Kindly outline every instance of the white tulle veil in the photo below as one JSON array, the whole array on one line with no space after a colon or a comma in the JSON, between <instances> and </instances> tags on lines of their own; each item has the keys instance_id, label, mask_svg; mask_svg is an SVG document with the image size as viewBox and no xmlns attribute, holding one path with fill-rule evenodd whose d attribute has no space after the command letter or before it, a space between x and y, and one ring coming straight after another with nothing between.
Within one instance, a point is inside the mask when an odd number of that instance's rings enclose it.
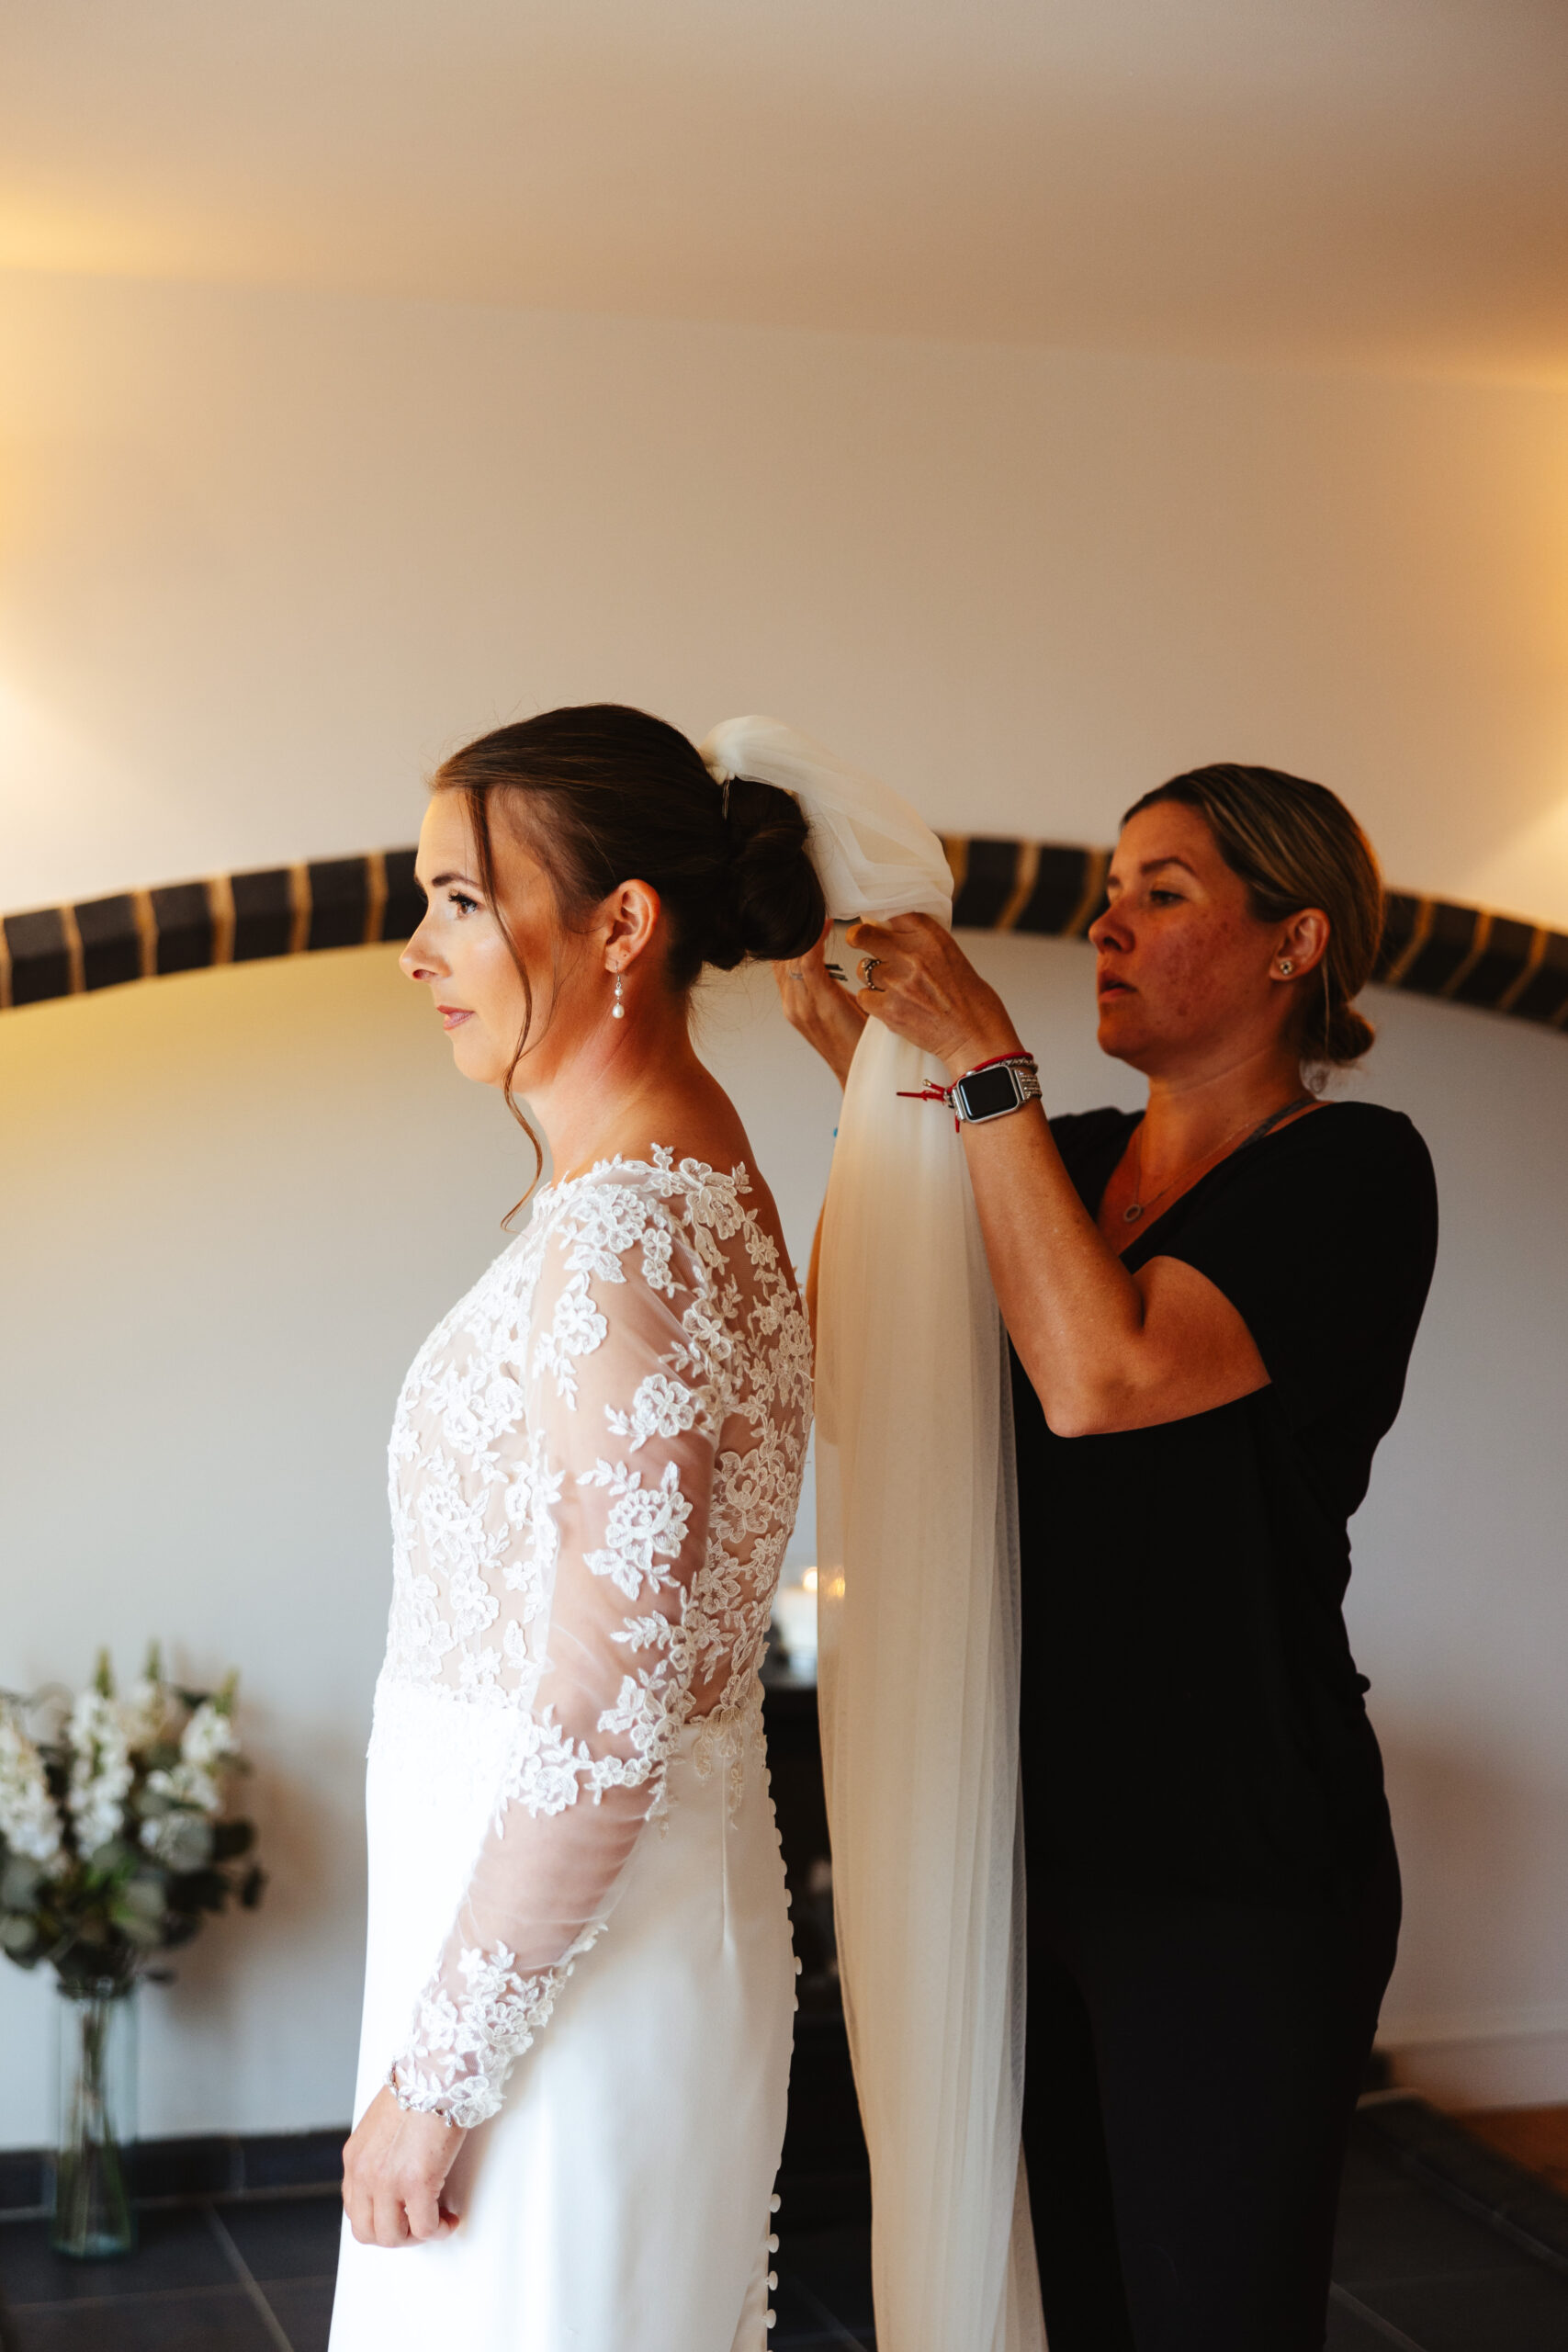
<instances>
[{"instance_id":1,"label":"white tulle veil","mask_svg":"<svg viewBox=\"0 0 1568 2352\"><path fill-rule=\"evenodd\" d=\"M820 1706L841 1976L857 2089L872 2163L876 2336L883 2352L1037 2352L1045 2344L1020 2149L1023 2047L1022 1892L1017 1760L1020 1603L1006 1348L960 1142L941 1107L898 1098L941 1070L875 1019L867 1023L849 1075L825 1209L818 1295L817 1453ZM752 717L724 723L701 746L711 774L774 783L796 797L811 826L811 853L835 919L921 911L950 923L953 883L939 839L898 795L778 722Z\"/></svg>"}]
</instances>

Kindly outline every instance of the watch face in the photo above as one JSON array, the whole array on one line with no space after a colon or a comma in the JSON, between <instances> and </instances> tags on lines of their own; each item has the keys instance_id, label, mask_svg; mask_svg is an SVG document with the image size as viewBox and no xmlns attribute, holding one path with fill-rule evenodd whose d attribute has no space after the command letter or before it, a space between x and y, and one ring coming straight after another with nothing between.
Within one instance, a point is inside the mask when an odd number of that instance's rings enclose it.
<instances>
[{"instance_id":1,"label":"watch face","mask_svg":"<svg viewBox=\"0 0 1568 2352\"><path fill-rule=\"evenodd\" d=\"M964 1110L971 1119L983 1119L1017 1107L1018 1098L1012 1069L1006 1066L969 1075L964 1080L961 1090Z\"/></svg>"}]
</instances>

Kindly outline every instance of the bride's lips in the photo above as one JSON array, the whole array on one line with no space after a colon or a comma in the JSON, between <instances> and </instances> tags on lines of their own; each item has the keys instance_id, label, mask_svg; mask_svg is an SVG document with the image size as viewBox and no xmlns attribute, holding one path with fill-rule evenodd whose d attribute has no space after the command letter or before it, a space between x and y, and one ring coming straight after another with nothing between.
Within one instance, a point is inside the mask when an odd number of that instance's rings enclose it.
<instances>
[{"instance_id":1,"label":"bride's lips","mask_svg":"<svg viewBox=\"0 0 1568 2352\"><path fill-rule=\"evenodd\" d=\"M456 1030L473 1015L471 1009L438 1003L436 1009L442 1017L444 1028L449 1032Z\"/></svg>"},{"instance_id":2,"label":"bride's lips","mask_svg":"<svg viewBox=\"0 0 1568 2352\"><path fill-rule=\"evenodd\" d=\"M1115 1000L1136 992L1130 984L1113 975L1103 975L1097 980L1097 991L1100 999L1102 1002Z\"/></svg>"}]
</instances>

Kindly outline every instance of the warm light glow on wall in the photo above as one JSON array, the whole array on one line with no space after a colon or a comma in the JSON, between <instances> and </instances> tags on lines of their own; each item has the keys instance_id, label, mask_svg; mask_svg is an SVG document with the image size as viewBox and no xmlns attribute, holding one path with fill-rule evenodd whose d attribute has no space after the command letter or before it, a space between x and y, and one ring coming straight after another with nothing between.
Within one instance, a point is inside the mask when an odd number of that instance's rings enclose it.
<instances>
[{"instance_id":1,"label":"warm light glow on wall","mask_svg":"<svg viewBox=\"0 0 1568 2352\"><path fill-rule=\"evenodd\" d=\"M164 276L170 274L171 248L187 241L171 237L170 223L158 227L130 218L107 200L100 206L51 206L29 200L26 205L0 204L0 269L110 276Z\"/></svg>"},{"instance_id":2,"label":"warm light glow on wall","mask_svg":"<svg viewBox=\"0 0 1568 2352\"><path fill-rule=\"evenodd\" d=\"M57 894L55 877L62 866L62 843L69 845L72 873L85 877L74 896L120 887L126 860L137 865L136 842L152 798L132 770L4 674L10 667L0 650L0 906L8 909L38 904Z\"/></svg>"},{"instance_id":3,"label":"warm light glow on wall","mask_svg":"<svg viewBox=\"0 0 1568 2352\"><path fill-rule=\"evenodd\" d=\"M1486 904L1529 906L1551 894L1554 899L1568 896L1568 791L1562 799L1502 842L1476 869L1473 893ZM1562 765L1568 774L1567 752Z\"/></svg>"}]
</instances>

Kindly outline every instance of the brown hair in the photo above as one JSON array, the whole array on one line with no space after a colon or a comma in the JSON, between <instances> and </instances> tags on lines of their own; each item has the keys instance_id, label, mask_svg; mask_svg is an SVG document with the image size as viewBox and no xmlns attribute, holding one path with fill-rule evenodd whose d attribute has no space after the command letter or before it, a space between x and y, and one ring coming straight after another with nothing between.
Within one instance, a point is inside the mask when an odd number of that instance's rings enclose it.
<instances>
[{"instance_id":1,"label":"brown hair","mask_svg":"<svg viewBox=\"0 0 1568 2352\"><path fill-rule=\"evenodd\" d=\"M1194 808L1205 819L1224 863L1247 885L1253 916L1265 922L1280 922L1308 907L1322 909L1329 922L1329 940L1322 963L1323 987L1306 991L1299 1041L1303 1064L1336 1067L1353 1064L1371 1048L1375 1032L1352 1001L1373 973L1385 914L1383 887L1375 854L1359 823L1334 793L1315 783L1268 767L1220 762L1177 776L1133 804L1122 822L1161 802L1171 801Z\"/></svg>"},{"instance_id":2,"label":"brown hair","mask_svg":"<svg viewBox=\"0 0 1568 2352\"><path fill-rule=\"evenodd\" d=\"M530 1034L535 1008L528 976L507 922L497 879L492 803L546 866L564 926L571 930L626 879L640 878L658 893L669 926L664 973L671 989L684 995L706 964L728 971L750 957L778 960L804 954L819 936L827 915L821 888L809 856L807 821L792 795L768 784L738 778L720 790L691 741L672 726L640 710L613 704L556 709L480 736L441 763L431 789L461 791L472 831L480 882L524 982L525 1018L502 1089L506 1104L535 1147L536 1180L543 1164L541 1147L513 1095L513 1081Z\"/></svg>"}]
</instances>

